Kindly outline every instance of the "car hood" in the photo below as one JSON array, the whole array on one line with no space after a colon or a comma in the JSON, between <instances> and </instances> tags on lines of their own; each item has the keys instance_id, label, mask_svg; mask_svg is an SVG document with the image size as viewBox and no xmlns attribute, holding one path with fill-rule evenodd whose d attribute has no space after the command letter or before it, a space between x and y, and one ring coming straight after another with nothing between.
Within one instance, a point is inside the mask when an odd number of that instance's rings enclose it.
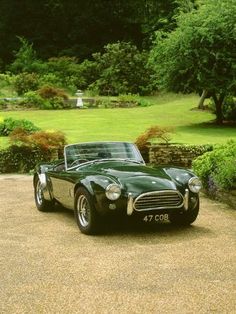
<instances>
[{"instance_id":1,"label":"car hood","mask_svg":"<svg viewBox=\"0 0 236 314\"><path fill-rule=\"evenodd\" d=\"M90 170L91 171L104 176L105 175L116 181L122 185L127 191L131 192L150 191L172 189L177 189L176 183L167 173L164 168L159 168L155 169L147 166L133 163L121 162L107 162L91 165Z\"/></svg>"}]
</instances>

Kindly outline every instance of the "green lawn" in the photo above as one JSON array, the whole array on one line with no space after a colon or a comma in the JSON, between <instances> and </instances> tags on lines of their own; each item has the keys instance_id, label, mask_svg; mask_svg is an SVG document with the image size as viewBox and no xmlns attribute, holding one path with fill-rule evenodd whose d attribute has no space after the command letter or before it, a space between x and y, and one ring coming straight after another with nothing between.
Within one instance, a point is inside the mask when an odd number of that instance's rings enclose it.
<instances>
[{"instance_id":1,"label":"green lawn","mask_svg":"<svg viewBox=\"0 0 236 314\"><path fill-rule=\"evenodd\" d=\"M18 111L0 112L0 118L11 117L19 119L23 118L30 120L38 126L45 130L60 130L65 133L69 143L87 141L111 140L134 141L139 134L152 125L167 126L171 126L175 128L175 132L172 138L172 142L195 144L218 143L223 143L230 139L236 140L236 127L219 127L210 123L215 117L212 113L193 110L199 101L197 95L180 95L168 94L157 97L145 97L155 104L148 107L109 109L85 109L81 110L77 109L70 110L48 111L37 110L33 111ZM5 146L7 142L6 138L0 138L0 146Z\"/></svg>"}]
</instances>

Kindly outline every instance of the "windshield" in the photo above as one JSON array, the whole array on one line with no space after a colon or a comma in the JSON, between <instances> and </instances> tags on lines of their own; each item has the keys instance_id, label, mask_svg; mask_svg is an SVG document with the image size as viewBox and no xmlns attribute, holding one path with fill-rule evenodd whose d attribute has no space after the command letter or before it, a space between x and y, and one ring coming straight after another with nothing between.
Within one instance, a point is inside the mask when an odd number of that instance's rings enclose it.
<instances>
[{"instance_id":1,"label":"windshield","mask_svg":"<svg viewBox=\"0 0 236 314\"><path fill-rule=\"evenodd\" d=\"M98 160L110 159L125 160L129 160L141 163L144 163L143 159L139 151L135 145L131 143L121 142L94 142L92 143L86 143L67 145L64 152L65 158L66 169L72 168L86 162Z\"/></svg>"}]
</instances>

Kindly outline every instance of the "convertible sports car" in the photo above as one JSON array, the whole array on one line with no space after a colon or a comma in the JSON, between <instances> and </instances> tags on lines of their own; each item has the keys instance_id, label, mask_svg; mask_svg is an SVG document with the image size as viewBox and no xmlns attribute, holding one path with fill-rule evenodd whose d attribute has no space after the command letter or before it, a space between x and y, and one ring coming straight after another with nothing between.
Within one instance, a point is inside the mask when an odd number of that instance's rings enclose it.
<instances>
[{"instance_id":1,"label":"convertible sports car","mask_svg":"<svg viewBox=\"0 0 236 314\"><path fill-rule=\"evenodd\" d=\"M172 167L147 167L138 149L134 144L125 142L92 142L68 145L64 149L64 159L44 164L38 165L33 179L36 207L41 211L48 211L52 210L56 201L67 208L74 210L76 221L81 232L87 234L94 234L99 231L106 217L113 215L130 216L142 220L147 223L152 222L170 222L175 224L186 225L193 223L197 217L199 210L199 192L201 188L201 181L190 171L182 168Z\"/></svg>"}]
</instances>

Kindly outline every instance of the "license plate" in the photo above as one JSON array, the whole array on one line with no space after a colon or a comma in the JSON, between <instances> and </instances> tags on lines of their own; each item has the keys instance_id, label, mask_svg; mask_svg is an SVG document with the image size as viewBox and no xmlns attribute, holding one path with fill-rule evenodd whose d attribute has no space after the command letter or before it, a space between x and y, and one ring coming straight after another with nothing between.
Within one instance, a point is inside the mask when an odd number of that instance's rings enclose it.
<instances>
[{"instance_id":1,"label":"license plate","mask_svg":"<svg viewBox=\"0 0 236 314\"><path fill-rule=\"evenodd\" d=\"M169 216L166 212L165 214L149 214L143 217L143 221L147 223L152 222L165 222L169 221Z\"/></svg>"}]
</instances>

